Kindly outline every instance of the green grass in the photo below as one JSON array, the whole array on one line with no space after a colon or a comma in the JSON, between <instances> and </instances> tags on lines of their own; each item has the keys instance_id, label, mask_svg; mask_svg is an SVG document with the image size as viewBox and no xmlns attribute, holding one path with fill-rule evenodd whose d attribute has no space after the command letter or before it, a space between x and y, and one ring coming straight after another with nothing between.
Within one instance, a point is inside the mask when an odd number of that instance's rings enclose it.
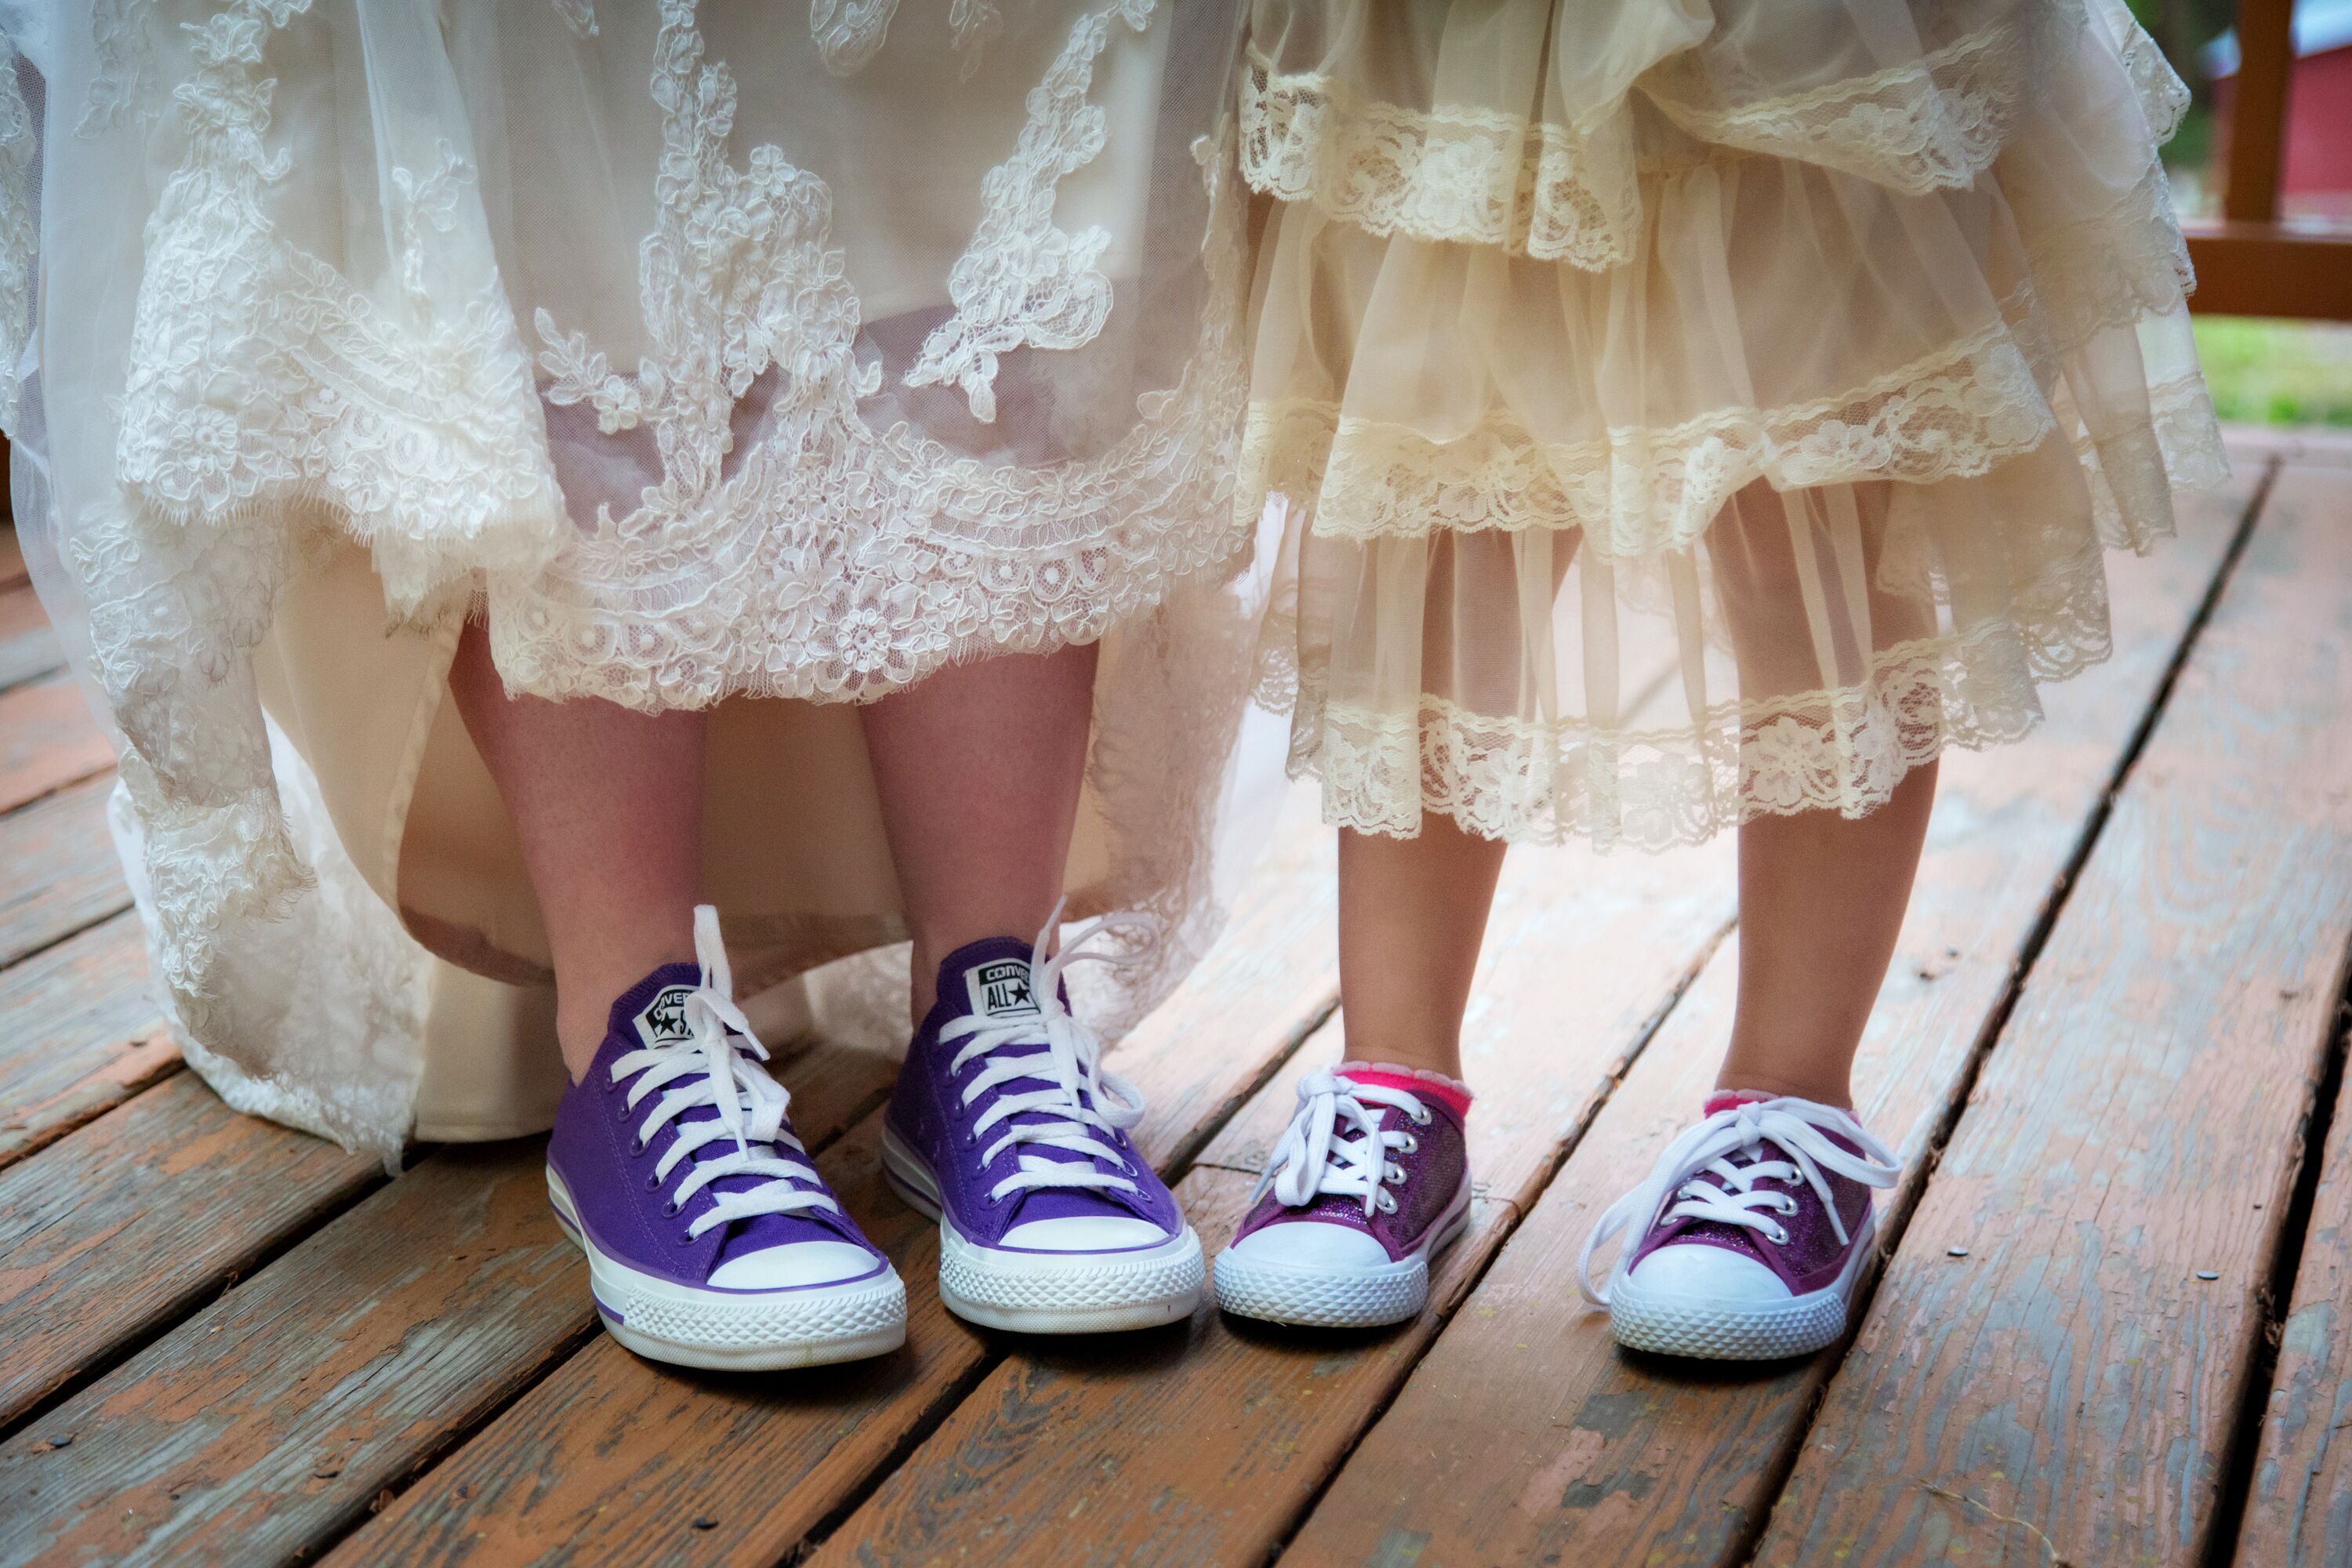
<instances>
[{"instance_id":1,"label":"green grass","mask_svg":"<svg viewBox=\"0 0 2352 1568\"><path fill-rule=\"evenodd\" d=\"M2195 321L2196 342L2217 413L2225 420L2276 426L2315 425L2352 428L2352 324L2294 322L2253 318L2205 316Z\"/></svg>"}]
</instances>

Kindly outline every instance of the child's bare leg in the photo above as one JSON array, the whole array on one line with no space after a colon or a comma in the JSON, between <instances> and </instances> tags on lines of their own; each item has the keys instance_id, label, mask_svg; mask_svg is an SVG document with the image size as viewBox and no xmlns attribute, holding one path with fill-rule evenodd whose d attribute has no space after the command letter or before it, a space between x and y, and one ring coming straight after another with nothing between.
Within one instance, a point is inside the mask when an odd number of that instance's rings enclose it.
<instances>
[{"instance_id":1,"label":"child's bare leg","mask_svg":"<svg viewBox=\"0 0 2352 1568\"><path fill-rule=\"evenodd\" d=\"M588 1068L603 1038L612 1002L658 965L694 958L693 913L699 879L704 716L682 710L647 716L597 699L562 702L508 697L495 670L482 626L467 626L450 674L451 692L507 805L542 914L556 974L559 1037L567 1067L576 1080Z\"/></svg>"},{"instance_id":2,"label":"child's bare leg","mask_svg":"<svg viewBox=\"0 0 2352 1568\"><path fill-rule=\"evenodd\" d=\"M1850 1110L1850 1067L1898 939L1933 803L1937 769L1933 762L1912 769L1882 808L1858 820L1819 810L1790 816L1760 816L1741 827L1739 838L1739 973L1732 1038L1717 1086L1796 1097Z\"/></svg>"},{"instance_id":3,"label":"child's bare leg","mask_svg":"<svg viewBox=\"0 0 2352 1568\"><path fill-rule=\"evenodd\" d=\"M1425 814L1419 837L1400 839L1341 829L1339 859L1339 914L1341 1008L1348 1058L1419 1068L1459 1079L1461 1024L1506 848L1505 843L1466 833L1447 815Z\"/></svg>"},{"instance_id":4,"label":"child's bare leg","mask_svg":"<svg viewBox=\"0 0 2352 1568\"><path fill-rule=\"evenodd\" d=\"M864 731L914 946L912 1014L918 1023L930 1011L940 962L965 944L992 936L1034 936L1059 901L1083 784L1089 740L1097 646L1087 645L950 667L862 709Z\"/></svg>"}]
</instances>

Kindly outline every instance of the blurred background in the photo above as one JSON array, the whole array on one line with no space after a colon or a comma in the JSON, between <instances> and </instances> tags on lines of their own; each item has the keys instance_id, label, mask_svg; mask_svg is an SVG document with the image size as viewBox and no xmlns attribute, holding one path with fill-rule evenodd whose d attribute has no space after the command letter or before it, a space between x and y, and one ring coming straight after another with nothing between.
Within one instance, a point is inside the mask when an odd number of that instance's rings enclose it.
<instances>
[{"instance_id":1,"label":"blurred background","mask_svg":"<svg viewBox=\"0 0 2352 1568\"><path fill-rule=\"evenodd\" d=\"M2352 230L2352 0L2299 0L2293 11L2274 213L2279 224L2296 229ZM2198 321L2199 344L2217 410L2224 420L2269 425L2352 427L2352 322L2209 314ZM2164 155L2182 217L2221 224L2231 156L2229 113L2239 92L2242 70L2238 0L2130 0L2131 7L2194 94L2194 105Z\"/></svg>"}]
</instances>

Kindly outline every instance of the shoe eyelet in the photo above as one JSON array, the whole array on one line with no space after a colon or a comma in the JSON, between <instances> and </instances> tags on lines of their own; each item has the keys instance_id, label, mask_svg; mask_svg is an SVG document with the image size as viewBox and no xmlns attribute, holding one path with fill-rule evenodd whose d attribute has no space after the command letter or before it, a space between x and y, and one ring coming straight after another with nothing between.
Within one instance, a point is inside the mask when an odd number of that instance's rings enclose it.
<instances>
[{"instance_id":1,"label":"shoe eyelet","mask_svg":"<svg viewBox=\"0 0 2352 1568\"><path fill-rule=\"evenodd\" d=\"M689 1247L693 1245L695 1238L690 1231L686 1231L679 1234L678 1244L682 1247Z\"/></svg>"},{"instance_id":2,"label":"shoe eyelet","mask_svg":"<svg viewBox=\"0 0 2352 1568\"><path fill-rule=\"evenodd\" d=\"M1769 1239L1777 1246L1786 1246L1790 1238L1786 1228L1776 1225L1769 1235Z\"/></svg>"},{"instance_id":3,"label":"shoe eyelet","mask_svg":"<svg viewBox=\"0 0 2352 1568\"><path fill-rule=\"evenodd\" d=\"M656 1174L649 1172L645 1182L646 1189L649 1192L658 1191L660 1187L660 1178Z\"/></svg>"},{"instance_id":4,"label":"shoe eyelet","mask_svg":"<svg viewBox=\"0 0 2352 1568\"><path fill-rule=\"evenodd\" d=\"M1417 1137L1406 1133L1401 1145L1402 1152L1409 1153L1417 1152L1420 1147Z\"/></svg>"},{"instance_id":5,"label":"shoe eyelet","mask_svg":"<svg viewBox=\"0 0 2352 1568\"><path fill-rule=\"evenodd\" d=\"M631 1152L634 1156L641 1156L646 1152L649 1147L648 1142L642 1136L638 1136L633 1142Z\"/></svg>"},{"instance_id":6,"label":"shoe eyelet","mask_svg":"<svg viewBox=\"0 0 2352 1568\"><path fill-rule=\"evenodd\" d=\"M1375 1205L1382 1213L1394 1214L1398 1207L1395 1198L1384 1189L1376 1194Z\"/></svg>"},{"instance_id":7,"label":"shoe eyelet","mask_svg":"<svg viewBox=\"0 0 2352 1568\"><path fill-rule=\"evenodd\" d=\"M1418 1114L1410 1118L1416 1125L1426 1126L1430 1124L1433 1118L1433 1113L1424 1109Z\"/></svg>"},{"instance_id":8,"label":"shoe eyelet","mask_svg":"<svg viewBox=\"0 0 2352 1568\"><path fill-rule=\"evenodd\" d=\"M665 1215L673 1217L679 1213L682 1205L675 1199L671 1199L665 1205Z\"/></svg>"}]
</instances>

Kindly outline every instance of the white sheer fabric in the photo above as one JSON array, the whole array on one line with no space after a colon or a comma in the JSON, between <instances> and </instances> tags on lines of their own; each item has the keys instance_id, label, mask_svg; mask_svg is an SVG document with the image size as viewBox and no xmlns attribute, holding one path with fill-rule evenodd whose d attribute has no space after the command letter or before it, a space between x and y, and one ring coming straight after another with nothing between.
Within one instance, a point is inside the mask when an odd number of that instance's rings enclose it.
<instances>
[{"instance_id":1,"label":"white sheer fabric","mask_svg":"<svg viewBox=\"0 0 2352 1568\"><path fill-rule=\"evenodd\" d=\"M1244 177L1272 205L1256 260L1253 385L1239 513L1275 495L1293 504L1264 668L1266 699L1293 710L1292 768L1320 779L1331 821L1407 835L1433 809L1488 836L1668 846L1765 812L1866 811L1942 746L2012 739L2040 717L2035 688L2108 651L2101 543L2144 550L2170 531L2170 487L2217 480L2224 463L2188 332L2189 264L2155 153L2187 101L2158 52L2116 0L1254 0L1239 104Z\"/></svg>"},{"instance_id":2,"label":"white sheer fabric","mask_svg":"<svg viewBox=\"0 0 2352 1568\"><path fill-rule=\"evenodd\" d=\"M812 703L877 697L962 658L1105 639L1097 739L1072 884L1075 910L1142 910L1157 934L1092 1000L1114 1029L1173 984L1214 927L1218 873L1251 844L1271 801L1235 762L1261 582L1244 572L1258 518L1234 506L1247 262L1230 87L1233 8L1160 0L1009 0L904 8L891 1L592 0L97 0L43 11L0 5L0 326L18 364L0 416L27 458L20 516L58 562L45 592L87 630L84 672L121 733L128 828L158 968L198 1064L250 1106L382 1151L398 1147L418 1071L418 942L485 974L543 981L545 939L495 793L441 695L460 617L483 609L500 671L517 690L713 710L710 878L747 989L898 936L897 894L852 714ZM318 999L373 997L364 1026L289 1003L289 986Z\"/></svg>"}]
</instances>

